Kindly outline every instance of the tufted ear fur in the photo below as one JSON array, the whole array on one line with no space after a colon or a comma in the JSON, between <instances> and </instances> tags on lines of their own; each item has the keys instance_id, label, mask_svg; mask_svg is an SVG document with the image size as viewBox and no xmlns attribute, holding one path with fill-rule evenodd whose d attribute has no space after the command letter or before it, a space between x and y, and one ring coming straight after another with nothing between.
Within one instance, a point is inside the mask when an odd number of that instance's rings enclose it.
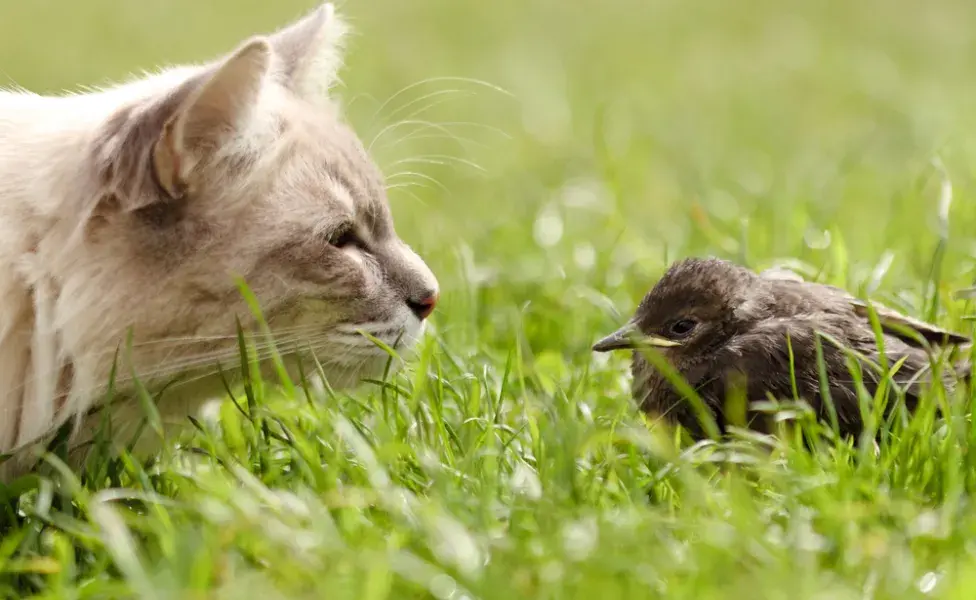
<instances>
[{"instance_id":1,"label":"tufted ear fur","mask_svg":"<svg viewBox=\"0 0 976 600\"><path fill-rule=\"evenodd\" d=\"M173 199L181 198L192 183L194 167L209 154L216 151L248 125L247 121L257 103L264 77L269 67L271 51L267 40L256 38L246 43L216 68L211 74L192 84L193 88L164 124L152 152L152 168L158 184Z\"/></svg>"},{"instance_id":2,"label":"tufted ear fur","mask_svg":"<svg viewBox=\"0 0 976 600\"><path fill-rule=\"evenodd\" d=\"M325 3L305 17L273 34L270 38L275 57L275 73L282 85L304 100L314 103L325 102L328 92L337 80L337 74L342 62L343 42L347 32L347 25L336 15L333 3Z\"/></svg>"},{"instance_id":3,"label":"tufted ear fur","mask_svg":"<svg viewBox=\"0 0 976 600\"><path fill-rule=\"evenodd\" d=\"M347 27L337 16L332 3L326 3L305 17L271 35L253 38L223 60L202 69L179 85L145 103L123 108L110 118L94 142L92 158L100 189L86 216L97 222L113 213L142 211L154 221L180 215L167 209L171 200L179 200L194 189L208 160L234 153L233 143L244 136L251 125L265 82L272 80L296 96L314 104L329 103L328 88L334 84L341 59L341 46Z\"/></svg>"}]
</instances>

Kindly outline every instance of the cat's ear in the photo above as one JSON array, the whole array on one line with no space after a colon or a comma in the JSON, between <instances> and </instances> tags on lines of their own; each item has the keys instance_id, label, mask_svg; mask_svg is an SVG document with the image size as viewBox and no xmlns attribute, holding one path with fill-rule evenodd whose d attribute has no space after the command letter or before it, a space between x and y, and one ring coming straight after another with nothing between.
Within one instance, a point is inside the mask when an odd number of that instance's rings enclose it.
<instances>
[{"instance_id":1,"label":"cat's ear","mask_svg":"<svg viewBox=\"0 0 976 600\"><path fill-rule=\"evenodd\" d=\"M271 49L266 39L256 38L243 45L216 67L190 83L192 87L182 101L164 123L152 151L152 168L158 184L172 199L181 198L191 181L195 167L209 154L218 150L246 127L258 100L262 85L270 64Z\"/></svg>"},{"instance_id":2,"label":"cat's ear","mask_svg":"<svg viewBox=\"0 0 976 600\"><path fill-rule=\"evenodd\" d=\"M333 3L325 3L303 18L271 35L270 39L274 54L276 76L285 87L300 97L310 102L317 103L326 101L329 89L337 82L337 74L342 62L343 43L348 30L347 25L336 13Z\"/></svg>"}]
</instances>

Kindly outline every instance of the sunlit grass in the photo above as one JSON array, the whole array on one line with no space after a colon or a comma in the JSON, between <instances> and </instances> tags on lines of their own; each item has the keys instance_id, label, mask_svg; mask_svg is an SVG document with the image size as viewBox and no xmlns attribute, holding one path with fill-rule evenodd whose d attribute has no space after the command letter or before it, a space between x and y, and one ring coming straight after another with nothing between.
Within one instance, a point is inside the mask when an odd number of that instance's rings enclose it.
<instances>
[{"instance_id":1,"label":"sunlit grass","mask_svg":"<svg viewBox=\"0 0 976 600\"><path fill-rule=\"evenodd\" d=\"M681 256L716 254L758 268L786 262L809 278L844 286L911 314L968 333L972 302L952 295L974 284L976 244L973 79L976 69L975 4L961 0L934 2L641 1L488 3L463 0L364 0L343 6L357 31L339 92L350 119L387 173L398 233L432 265L444 291L427 341L402 372L350 394L311 390L311 399L253 375L245 391L196 423L156 461L143 465L126 457L97 459L84 474L57 468L5 491L0 513L0 595L21 598L657 598L970 598L976 582L976 461L970 396L928 398L915 418L879 426L878 444L841 441L799 405L785 401L779 410L806 431L807 444L791 431L778 440L740 431L727 442L679 443L673 433L640 417L630 399L626 357L590 354L590 344L619 325L669 262ZM0 2L0 76L39 92L97 84L153 65L214 57L248 34L275 28L314 3L295 0L276 2Z\"/></svg>"}]
</instances>

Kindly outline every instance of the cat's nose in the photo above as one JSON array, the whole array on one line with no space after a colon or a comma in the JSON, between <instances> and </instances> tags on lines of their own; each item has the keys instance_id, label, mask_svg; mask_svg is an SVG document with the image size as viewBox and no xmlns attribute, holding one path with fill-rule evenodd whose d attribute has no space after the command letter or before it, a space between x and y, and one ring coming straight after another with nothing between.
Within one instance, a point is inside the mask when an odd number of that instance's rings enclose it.
<instances>
[{"instance_id":1,"label":"cat's nose","mask_svg":"<svg viewBox=\"0 0 976 600\"><path fill-rule=\"evenodd\" d=\"M406 302L408 306L411 310L421 321L427 318L433 311L439 299L439 295L437 291L429 291L412 298L408 298Z\"/></svg>"}]
</instances>

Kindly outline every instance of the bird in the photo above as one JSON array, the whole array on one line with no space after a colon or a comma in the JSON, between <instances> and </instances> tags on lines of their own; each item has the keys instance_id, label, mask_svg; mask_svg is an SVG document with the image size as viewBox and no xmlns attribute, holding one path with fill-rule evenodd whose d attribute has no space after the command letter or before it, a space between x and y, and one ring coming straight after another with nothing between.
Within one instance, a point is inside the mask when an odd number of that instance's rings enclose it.
<instances>
[{"instance_id":1,"label":"bird","mask_svg":"<svg viewBox=\"0 0 976 600\"><path fill-rule=\"evenodd\" d=\"M821 420L833 422L842 436L858 436L864 429L857 379L873 397L884 379L879 368L886 362L896 385L903 390L905 407L912 412L932 380L932 372L938 372L947 392L952 392L962 378L968 381L969 365L953 361L948 368L938 362L937 351L970 343L970 338L910 317L878 303L864 301L835 286L807 281L788 269L773 268L759 273L725 259L692 257L674 262L642 300L632 318L616 331L593 344L593 352L632 350L633 398L644 412L682 426L696 439L708 437L710 431L685 392L654 365L647 352L657 352L701 400L721 435L732 425L743 424L754 431L774 433L770 413L756 408L762 401L803 399ZM746 413L725 414L731 394L746 401ZM821 363L824 368L830 403L821 394ZM881 330L881 346L870 318L872 306ZM820 339L822 362L818 357L816 338ZM888 401L886 417L894 403Z\"/></svg>"}]
</instances>

